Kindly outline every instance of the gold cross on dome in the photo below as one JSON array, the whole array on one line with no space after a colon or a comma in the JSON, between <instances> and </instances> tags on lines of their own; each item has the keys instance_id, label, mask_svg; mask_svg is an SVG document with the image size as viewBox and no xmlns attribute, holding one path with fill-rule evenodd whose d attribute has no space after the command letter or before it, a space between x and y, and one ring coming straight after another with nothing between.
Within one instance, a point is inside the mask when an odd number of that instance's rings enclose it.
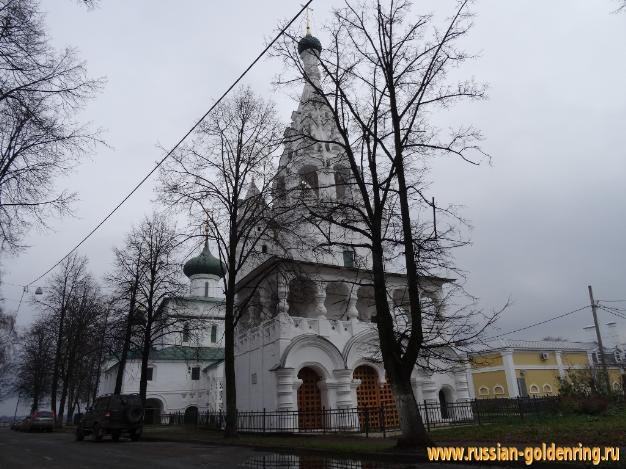
<instances>
[{"instance_id":1,"label":"gold cross on dome","mask_svg":"<svg viewBox=\"0 0 626 469\"><path fill-rule=\"evenodd\" d=\"M306 34L309 35L311 34L311 27L310 12L314 10L309 6L307 6L306 9ZM305 5L300 5L303 6Z\"/></svg>"}]
</instances>

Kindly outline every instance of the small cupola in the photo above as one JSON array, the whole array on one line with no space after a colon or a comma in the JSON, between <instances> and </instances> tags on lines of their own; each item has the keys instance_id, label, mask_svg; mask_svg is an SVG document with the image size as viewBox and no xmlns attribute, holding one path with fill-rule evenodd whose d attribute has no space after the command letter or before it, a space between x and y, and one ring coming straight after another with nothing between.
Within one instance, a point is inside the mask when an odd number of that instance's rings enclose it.
<instances>
[{"instance_id":1,"label":"small cupola","mask_svg":"<svg viewBox=\"0 0 626 469\"><path fill-rule=\"evenodd\" d=\"M202 252L197 256L190 259L184 264L183 269L184 274L189 278L196 275L212 275L222 278L225 274L225 268L221 261L214 256L210 252L207 239L205 242Z\"/></svg>"}]
</instances>

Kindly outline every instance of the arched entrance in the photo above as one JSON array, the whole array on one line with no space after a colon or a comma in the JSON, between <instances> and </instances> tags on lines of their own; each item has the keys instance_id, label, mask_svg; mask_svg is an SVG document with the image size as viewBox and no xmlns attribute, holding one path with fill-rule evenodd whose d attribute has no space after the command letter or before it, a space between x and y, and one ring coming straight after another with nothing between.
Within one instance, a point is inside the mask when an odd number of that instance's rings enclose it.
<instances>
[{"instance_id":1,"label":"arched entrance","mask_svg":"<svg viewBox=\"0 0 626 469\"><path fill-rule=\"evenodd\" d=\"M438 394L440 406L441 418L445 419L449 418L448 405L448 404L445 393L443 389L441 389Z\"/></svg>"},{"instance_id":2,"label":"arched entrance","mask_svg":"<svg viewBox=\"0 0 626 469\"><path fill-rule=\"evenodd\" d=\"M449 387L445 386L440 389L438 395L440 407L440 411L442 419L447 419L451 418L454 409L450 406L454 401L453 391Z\"/></svg>"},{"instance_id":3,"label":"arched entrance","mask_svg":"<svg viewBox=\"0 0 626 469\"><path fill-rule=\"evenodd\" d=\"M160 424L161 422L162 403L159 399L153 398L146 399L144 410L144 424Z\"/></svg>"},{"instance_id":4,"label":"arched entrance","mask_svg":"<svg viewBox=\"0 0 626 469\"><path fill-rule=\"evenodd\" d=\"M194 406L190 406L185 410L184 417L184 424L189 425L196 425L198 421L198 408Z\"/></svg>"},{"instance_id":5,"label":"arched entrance","mask_svg":"<svg viewBox=\"0 0 626 469\"><path fill-rule=\"evenodd\" d=\"M360 422L362 426L366 424L366 419L369 419L369 427L381 427L384 418L385 427L392 428L399 426L399 420L392 390L390 384L386 382L381 386L378 378L378 374L372 366L362 365L354 369L353 378L361 380L361 384L357 388L357 407L362 410L359 414L360 418Z\"/></svg>"},{"instance_id":6,"label":"arched entrance","mask_svg":"<svg viewBox=\"0 0 626 469\"><path fill-rule=\"evenodd\" d=\"M297 392L299 429L304 430L322 428L322 408L321 393L318 384L321 378L315 370L309 367L303 367L296 376L303 381Z\"/></svg>"}]
</instances>

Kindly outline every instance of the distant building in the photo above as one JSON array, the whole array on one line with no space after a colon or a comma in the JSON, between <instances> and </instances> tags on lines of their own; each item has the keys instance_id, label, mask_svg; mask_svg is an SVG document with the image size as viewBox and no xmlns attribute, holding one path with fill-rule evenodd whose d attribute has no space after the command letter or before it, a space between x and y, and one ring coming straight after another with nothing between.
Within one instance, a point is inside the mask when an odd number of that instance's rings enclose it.
<instances>
[{"instance_id":1,"label":"distant building","mask_svg":"<svg viewBox=\"0 0 626 469\"><path fill-rule=\"evenodd\" d=\"M162 413L181 412L191 417L201 411L217 411L222 409L223 381L223 363L224 305L222 297L221 279L223 271L219 262L211 253L207 241L201 253L187 262L183 269L190 282L189 294L180 298L168 298L159 307L169 309L168 314L181 317L181 330L163 335L149 355L147 399L146 404L148 421L155 419ZM136 353L130 353L126 364L122 388L123 393L138 393L141 368L141 357ZM111 360L105 367L99 390L100 394L113 393L118 367L116 360ZM202 325L200 331L195 330L198 324ZM186 329L186 324L195 325Z\"/></svg>"},{"instance_id":2,"label":"distant building","mask_svg":"<svg viewBox=\"0 0 626 469\"><path fill-rule=\"evenodd\" d=\"M489 344L484 350L478 350L470 355L470 362L468 372L473 397L480 399L493 398L538 397L558 395L559 391L559 378L565 378L568 372L574 370L586 370L596 366L593 356L596 349L595 343L586 342L506 340L499 340ZM609 370L609 381L613 390L618 391L623 389L622 370L613 363Z\"/></svg>"}]
</instances>

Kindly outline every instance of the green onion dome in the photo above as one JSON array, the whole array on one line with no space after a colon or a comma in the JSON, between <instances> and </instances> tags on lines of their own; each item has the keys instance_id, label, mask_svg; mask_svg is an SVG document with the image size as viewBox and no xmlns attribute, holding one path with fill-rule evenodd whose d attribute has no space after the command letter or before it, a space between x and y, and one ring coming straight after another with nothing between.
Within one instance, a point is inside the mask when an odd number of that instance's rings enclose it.
<instances>
[{"instance_id":1,"label":"green onion dome","mask_svg":"<svg viewBox=\"0 0 626 469\"><path fill-rule=\"evenodd\" d=\"M314 49L318 51L318 53L321 53L322 47L320 40L308 33L298 42L298 51L301 55L304 50Z\"/></svg>"},{"instance_id":2,"label":"green onion dome","mask_svg":"<svg viewBox=\"0 0 626 469\"><path fill-rule=\"evenodd\" d=\"M208 245L208 241L205 241L204 247L201 253L197 256L190 259L184 264L183 269L184 274L188 277L199 274L208 274L223 277L225 273L225 269L220 260L213 256L210 251Z\"/></svg>"}]
</instances>

